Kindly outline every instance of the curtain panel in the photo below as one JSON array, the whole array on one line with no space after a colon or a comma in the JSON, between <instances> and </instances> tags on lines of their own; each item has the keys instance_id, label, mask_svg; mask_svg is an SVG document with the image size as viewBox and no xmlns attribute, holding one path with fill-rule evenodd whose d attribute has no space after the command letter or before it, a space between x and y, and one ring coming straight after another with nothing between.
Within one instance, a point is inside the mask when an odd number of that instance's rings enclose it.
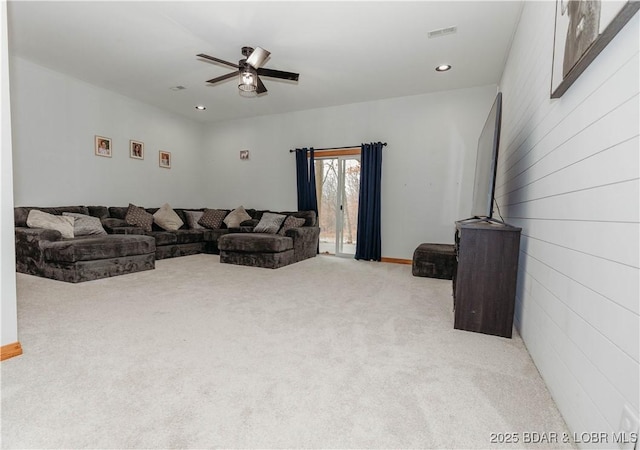
<instances>
[{"instance_id":1,"label":"curtain panel","mask_svg":"<svg viewBox=\"0 0 640 450\"><path fill-rule=\"evenodd\" d=\"M297 186L297 192L298 210L312 210L318 213L314 163L314 149L301 148L303 149L296 149L296 164Z\"/></svg>"},{"instance_id":2,"label":"curtain panel","mask_svg":"<svg viewBox=\"0 0 640 450\"><path fill-rule=\"evenodd\" d=\"M382 149L384 145L382 142L361 145L361 167L359 200L357 237L355 259L381 261L381 184L382 162Z\"/></svg>"}]
</instances>

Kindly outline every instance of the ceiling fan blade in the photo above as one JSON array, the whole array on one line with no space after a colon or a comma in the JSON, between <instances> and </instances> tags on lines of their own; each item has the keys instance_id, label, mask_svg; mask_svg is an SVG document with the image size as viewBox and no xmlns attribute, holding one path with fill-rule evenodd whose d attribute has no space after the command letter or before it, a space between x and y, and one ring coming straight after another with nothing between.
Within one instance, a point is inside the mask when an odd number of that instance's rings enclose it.
<instances>
[{"instance_id":1,"label":"ceiling fan blade","mask_svg":"<svg viewBox=\"0 0 640 450\"><path fill-rule=\"evenodd\" d=\"M214 78L210 80L207 80L207 83L215 83L234 77L238 76L238 72L232 72L215 78Z\"/></svg>"},{"instance_id":2,"label":"ceiling fan blade","mask_svg":"<svg viewBox=\"0 0 640 450\"><path fill-rule=\"evenodd\" d=\"M204 54L199 54L195 56L206 59L223 64L236 68L239 68L239 65L226 61L217 58Z\"/></svg>"},{"instance_id":3,"label":"ceiling fan blade","mask_svg":"<svg viewBox=\"0 0 640 450\"><path fill-rule=\"evenodd\" d=\"M268 77L284 79L294 81L298 81L299 74L295 73L276 70L264 68L258 68L257 71L258 75L268 76Z\"/></svg>"},{"instance_id":4,"label":"ceiling fan blade","mask_svg":"<svg viewBox=\"0 0 640 450\"><path fill-rule=\"evenodd\" d=\"M267 90L265 86L259 77L257 77L257 91L256 89L257 94L261 94L267 92Z\"/></svg>"},{"instance_id":5,"label":"ceiling fan blade","mask_svg":"<svg viewBox=\"0 0 640 450\"><path fill-rule=\"evenodd\" d=\"M256 69L260 67L270 55L270 52L260 47L256 47L247 59L247 63Z\"/></svg>"}]
</instances>

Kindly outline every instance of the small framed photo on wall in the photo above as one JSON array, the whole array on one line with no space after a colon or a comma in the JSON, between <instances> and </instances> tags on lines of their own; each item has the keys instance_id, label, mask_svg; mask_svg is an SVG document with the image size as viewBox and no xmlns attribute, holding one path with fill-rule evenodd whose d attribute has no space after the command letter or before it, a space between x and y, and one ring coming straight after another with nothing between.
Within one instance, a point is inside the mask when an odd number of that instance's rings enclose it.
<instances>
[{"instance_id":1,"label":"small framed photo on wall","mask_svg":"<svg viewBox=\"0 0 640 450\"><path fill-rule=\"evenodd\" d=\"M240 160L248 160L249 158L249 150L241 150L240 153Z\"/></svg>"},{"instance_id":2,"label":"small framed photo on wall","mask_svg":"<svg viewBox=\"0 0 640 450\"><path fill-rule=\"evenodd\" d=\"M101 136L95 135L95 155L99 156L108 157L112 157L112 143L111 139Z\"/></svg>"},{"instance_id":3,"label":"small framed photo on wall","mask_svg":"<svg viewBox=\"0 0 640 450\"><path fill-rule=\"evenodd\" d=\"M130 158L136 159L140 159L140 160L144 159L144 143L138 141L130 140Z\"/></svg>"},{"instance_id":4,"label":"small framed photo on wall","mask_svg":"<svg viewBox=\"0 0 640 450\"><path fill-rule=\"evenodd\" d=\"M170 169L171 167L171 153L166 151L159 151L159 165L161 168L165 168Z\"/></svg>"}]
</instances>

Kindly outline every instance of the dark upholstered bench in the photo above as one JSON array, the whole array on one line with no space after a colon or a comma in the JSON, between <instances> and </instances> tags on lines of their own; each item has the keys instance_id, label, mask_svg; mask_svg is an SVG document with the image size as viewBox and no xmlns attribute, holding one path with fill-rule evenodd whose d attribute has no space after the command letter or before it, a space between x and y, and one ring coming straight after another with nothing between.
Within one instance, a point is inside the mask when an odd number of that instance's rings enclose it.
<instances>
[{"instance_id":1,"label":"dark upholstered bench","mask_svg":"<svg viewBox=\"0 0 640 450\"><path fill-rule=\"evenodd\" d=\"M417 247L414 252L412 266L412 272L413 276L437 278L442 279L452 279L455 268L456 260L454 245L446 244L441 244L423 243Z\"/></svg>"}]
</instances>

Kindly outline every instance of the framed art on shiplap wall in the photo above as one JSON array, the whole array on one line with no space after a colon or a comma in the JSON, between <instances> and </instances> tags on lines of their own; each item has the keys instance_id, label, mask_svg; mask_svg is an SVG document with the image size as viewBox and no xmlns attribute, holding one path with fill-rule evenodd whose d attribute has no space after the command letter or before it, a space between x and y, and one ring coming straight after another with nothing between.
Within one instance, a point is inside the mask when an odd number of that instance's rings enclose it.
<instances>
[{"instance_id":1,"label":"framed art on shiplap wall","mask_svg":"<svg viewBox=\"0 0 640 450\"><path fill-rule=\"evenodd\" d=\"M640 2L636 1L566 0L556 0L556 9L551 88L551 98L558 98L562 96L613 38L640 8Z\"/></svg>"}]
</instances>

